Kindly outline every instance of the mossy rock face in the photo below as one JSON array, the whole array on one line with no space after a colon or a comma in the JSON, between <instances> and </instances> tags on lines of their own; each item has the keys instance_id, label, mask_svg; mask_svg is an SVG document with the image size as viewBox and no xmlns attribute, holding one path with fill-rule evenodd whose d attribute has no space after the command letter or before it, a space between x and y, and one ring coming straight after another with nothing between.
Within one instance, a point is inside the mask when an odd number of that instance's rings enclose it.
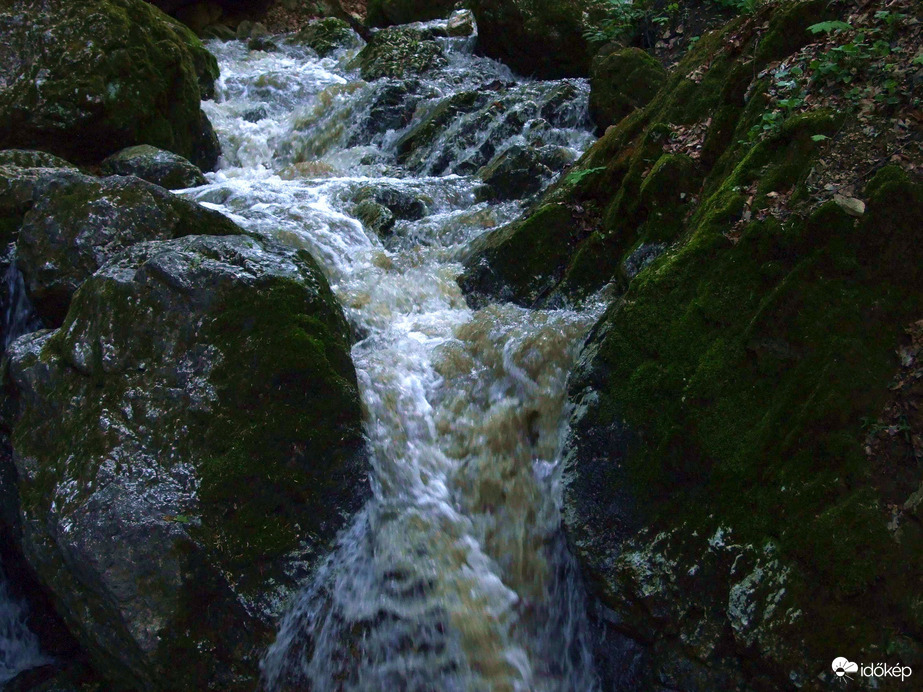
<instances>
[{"instance_id":1,"label":"mossy rock face","mask_svg":"<svg viewBox=\"0 0 923 692\"><path fill-rule=\"evenodd\" d=\"M563 77L587 76L590 67L591 51L584 33L586 28L585 20L594 3L588 0L472 0L470 6L477 21L479 49L487 56L505 63L518 73L543 79L555 79Z\"/></svg>"},{"instance_id":2,"label":"mossy rock face","mask_svg":"<svg viewBox=\"0 0 923 692\"><path fill-rule=\"evenodd\" d=\"M423 32L412 28L396 27L381 30L375 33L371 40L356 57L350 66L359 69L363 79L371 81L385 77L402 78L429 73L444 67L448 62L439 44L435 41L427 38Z\"/></svg>"},{"instance_id":3,"label":"mossy rock face","mask_svg":"<svg viewBox=\"0 0 923 692\"><path fill-rule=\"evenodd\" d=\"M200 106L202 98L210 97L218 73L216 61L188 29L142 0L89 0L77 3L60 0L13 0L0 10L0 62L6 75L0 90L0 146L36 147L78 163L94 163L127 146L145 143L185 156L204 169L213 169L219 154L217 139Z\"/></svg>"},{"instance_id":4,"label":"mossy rock face","mask_svg":"<svg viewBox=\"0 0 923 692\"><path fill-rule=\"evenodd\" d=\"M590 75L591 90L590 95L590 108L591 116L601 132L616 123L636 109L647 105L666 81L667 77L666 70L649 54L639 48L627 48L622 50L602 55L594 59Z\"/></svg>"},{"instance_id":5,"label":"mossy rock face","mask_svg":"<svg viewBox=\"0 0 923 692\"><path fill-rule=\"evenodd\" d=\"M340 48L356 44L359 38L345 21L334 17L329 17L311 22L292 37L291 42L308 46L321 57L326 57Z\"/></svg>"},{"instance_id":6,"label":"mossy rock face","mask_svg":"<svg viewBox=\"0 0 923 692\"><path fill-rule=\"evenodd\" d=\"M494 201L521 199L538 192L546 181L553 176L553 170L546 164L556 147L549 147L544 151L515 145L498 154L489 164L479 171L479 175L485 186L478 193L479 199Z\"/></svg>"},{"instance_id":7,"label":"mossy rock face","mask_svg":"<svg viewBox=\"0 0 923 692\"><path fill-rule=\"evenodd\" d=\"M234 235L241 232L235 224L219 213L173 195L164 189L136 178L115 176L101 180L84 176L74 176L48 186L44 194L24 216L17 243L18 264L23 273L29 294L39 313L51 325L61 324L72 296L82 283L115 254L136 243L149 240L163 240L189 235Z\"/></svg>"},{"instance_id":8,"label":"mossy rock face","mask_svg":"<svg viewBox=\"0 0 923 692\"><path fill-rule=\"evenodd\" d=\"M449 15L456 4L456 0L372 0L368 3L366 21L369 26L382 27L398 24L426 21L443 18Z\"/></svg>"},{"instance_id":9,"label":"mossy rock face","mask_svg":"<svg viewBox=\"0 0 923 692\"><path fill-rule=\"evenodd\" d=\"M173 190L200 186L208 183L201 170L189 161L176 154L147 145L136 145L122 150L104 160L101 165L101 172L105 175L132 175L165 188Z\"/></svg>"},{"instance_id":10,"label":"mossy rock face","mask_svg":"<svg viewBox=\"0 0 923 692\"><path fill-rule=\"evenodd\" d=\"M62 329L23 337L11 348L5 371L19 408L11 436L20 483L25 555L56 597L62 614L100 672L116 687L149 690L251 690L259 676L258 664L289 598L305 582L336 534L369 493L357 382L351 361L349 329L324 277L309 255L239 236L196 236L137 244L107 263L80 287Z\"/></svg>"},{"instance_id":11,"label":"mossy rock face","mask_svg":"<svg viewBox=\"0 0 923 692\"><path fill-rule=\"evenodd\" d=\"M16 240L25 215L35 203L44 197L50 189L56 185L83 179L82 175L70 166L51 168L21 168L15 165L0 165L0 243L5 247ZM21 160L24 154L27 161L34 160L33 152L15 152L13 156ZM49 160L41 156L44 163Z\"/></svg>"}]
</instances>

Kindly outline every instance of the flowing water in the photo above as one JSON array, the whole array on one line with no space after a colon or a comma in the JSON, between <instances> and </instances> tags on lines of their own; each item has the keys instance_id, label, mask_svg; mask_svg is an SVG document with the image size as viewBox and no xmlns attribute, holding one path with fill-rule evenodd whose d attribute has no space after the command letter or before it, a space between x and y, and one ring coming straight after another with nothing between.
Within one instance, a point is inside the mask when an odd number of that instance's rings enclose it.
<instances>
[{"instance_id":1,"label":"flowing water","mask_svg":"<svg viewBox=\"0 0 923 692\"><path fill-rule=\"evenodd\" d=\"M456 282L470 241L521 213L520 200L494 204L478 201L476 169L513 144L540 150L563 164L576 158L593 141L587 116L588 85L583 81L529 82L515 77L501 65L473 55L471 39L441 39L449 67L425 79L362 81L349 66L352 49L321 60L308 49L282 44L277 52L250 52L238 41L210 43L222 71L216 100L204 105L223 143L223 164L210 185L184 193L225 213L248 229L310 250L319 261L359 338L352 351L360 382L373 465L373 498L284 619L277 639L263 661L264 683L271 690L494 690L567 691L595 689L582 596L560 534L558 468L566 379L579 343L597 315L596 309L533 311L505 304L469 310ZM469 104L415 149L407 148L407 133L451 98ZM390 206L397 221L383 238L357 221L357 202L366 198Z\"/></svg>"},{"instance_id":2,"label":"flowing water","mask_svg":"<svg viewBox=\"0 0 923 692\"><path fill-rule=\"evenodd\" d=\"M426 78L386 79L366 84L349 65L358 45L321 60L309 49L280 42L276 52L250 51L239 41L209 43L222 68L216 99L203 104L222 141L223 163L208 185L181 193L230 216L248 230L310 251L320 263L357 336L353 356L359 379L373 468L373 497L281 621L278 638L263 660L264 685L270 690L590 691L596 689L582 591L560 533L560 455L567 375L581 340L600 309L533 311L505 304L469 310L456 282L471 241L522 212L522 201L482 202L476 170L514 145L540 153L544 164L558 172L593 142L587 115L588 86L584 81L530 82L514 76L503 66L472 54L473 40L440 38L449 66ZM23 608L0 585L0 639L26 648L0 648L0 682L14 659L20 667L41 655L24 627ZM388 220L380 237L357 218ZM448 119L438 116L446 103L461 104ZM420 124L429 117L434 126L421 136ZM12 288L22 278L13 272L5 278Z\"/></svg>"},{"instance_id":3,"label":"flowing water","mask_svg":"<svg viewBox=\"0 0 923 692\"><path fill-rule=\"evenodd\" d=\"M27 620L28 614L27 604L10 592L8 582L0 562L0 689L10 680L17 676L20 672L51 662L50 658L41 652L37 636L29 629Z\"/></svg>"}]
</instances>

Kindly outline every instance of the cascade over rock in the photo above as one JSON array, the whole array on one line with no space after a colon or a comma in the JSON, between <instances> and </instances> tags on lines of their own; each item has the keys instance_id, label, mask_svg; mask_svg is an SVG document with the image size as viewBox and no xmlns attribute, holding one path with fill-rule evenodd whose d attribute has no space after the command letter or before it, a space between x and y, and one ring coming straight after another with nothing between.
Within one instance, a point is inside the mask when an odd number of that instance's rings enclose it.
<instances>
[{"instance_id":1,"label":"cascade over rock","mask_svg":"<svg viewBox=\"0 0 923 692\"><path fill-rule=\"evenodd\" d=\"M201 100L211 96L218 66L196 37L185 27L142 0L88 0L78 3L61 0L15 0L0 7L0 147L29 147L45 150L77 163L94 163L127 146L147 143L179 154L207 171L215 167L219 153L217 138L201 108Z\"/></svg>"},{"instance_id":2,"label":"cascade over rock","mask_svg":"<svg viewBox=\"0 0 923 692\"><path fill-rule=\"evenodd\" d=\"M923 625L917 610L921 555L919 447L908 442L922 428L917 409L921 302L920 220L923 216L923 180L882 157L872 166L852 153L878 135L851 106L821 107L838 93L811 72L831 50L808 27L843 17L849 5L810 0L765 4L754 16L741 16L697 42L649 101L609 116L615 125L519 219L475 240L461 282L474 305L495 298L535 306L616 296L591 332L569 383L570 429L566 442L562 517L567 537L595 599L594 618L609 642L628 636L635 648L609 645L596 649L604 684L617 687L626 667L639 672L633 689L821 689L835 680L828 663L842 649L917 666L923 663ZM789 74L804 91L800 107L785 112ZM593 83L596 100L608 98L601 62ZM616 71L633 50L602 58ZM833 194L849 178L851 206ZM891 113L884 106L877 114L889 128Z\"/></svg>"}]
</instances>

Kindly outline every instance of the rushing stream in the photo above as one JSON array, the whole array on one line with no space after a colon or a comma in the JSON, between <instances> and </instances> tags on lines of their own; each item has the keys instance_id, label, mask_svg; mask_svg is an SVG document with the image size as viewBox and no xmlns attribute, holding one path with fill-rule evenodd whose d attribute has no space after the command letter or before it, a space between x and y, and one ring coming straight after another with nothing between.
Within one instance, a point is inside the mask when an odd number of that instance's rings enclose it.
<instances>
[{"instance_id":1,"label":"rushing stream","mask_svg":"<svg viewBox=\"0 0 923 692\"><path fill-rule=\"evenodd\" d=\"M322 265L359 339L352 350L361 388L372 455L374 497L282 623L278 639L264 659L264 680L271 690L592 690L595 686L581 596L559 530L557 466L567 372L596 311L532 311L508 305L469 310L456 282L467 245L478 235L517 216L520 202L478 203L478 179L471 174L494 154L514 145L553 148L561 160L573 160L593 141L586 118L588 86L582 81L526 82L496 63L473 55L471 39L443 39L450 65L430 79L361 81L347 66L354 49L320 60L308 49L281 44L278 52L249 51L239 42L209 44L222 67L217 99L205 105L223 143L224 163L210 185L185 194L224 212L248 229L310 250ZM437 135L407 155L400 138L446 100L467 91L485 102L454 118ZM394 230L382 239L355 219L356 200L373 199L395 210Z\"/></svg>"},{"instance_id":2,"label":"rushing stream","mask_svg":"<svg viewBox=\"0 0 923 692\"><path fill-rule=\"evenodd\" d=\"M283 619L277 640L263 660L264 683L270 690L400 690L587 691L596 689L582 593L559 529L559 460L567 376L580 342L599 309L532 311L506 304L470 310L455 280L472 239L520 214L522 200L485 203L475 171L513 145L538 151L559 170L593 143L587 112L588 87L584 81L532 82L515 77L500 64L472 55L473 40L440 38L449 66L430 77L363 82L349 64L357 45L320 60L310 49L280 42L276 52L250 51L239 41L209 43L222 68L216 100L203 104L221 139L224 160L209 185L180 193L226 214L248 230L310 251L322 266L357 335L353 353L363 400L373 468L373 497ZM409 148L406 135L451 99L466 106ZM360 222L364 205L390 218L381 237Z\"/></svg>"}]
</instances>

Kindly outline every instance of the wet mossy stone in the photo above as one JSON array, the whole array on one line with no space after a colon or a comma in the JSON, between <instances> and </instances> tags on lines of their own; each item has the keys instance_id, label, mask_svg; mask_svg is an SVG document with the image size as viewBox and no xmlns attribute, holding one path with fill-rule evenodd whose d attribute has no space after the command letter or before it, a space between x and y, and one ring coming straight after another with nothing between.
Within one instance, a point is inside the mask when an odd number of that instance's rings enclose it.
<instances>
[{"instance_id":1,"label":"wet mossy stone","mask_svg":"<svg viewBox=\"0 0 923 692\"><path fill-rule=\"evenodd\" d=\"M0 64L5 75L0 85L0 147L33 147L53 153L77 164L95 163L126 146L145 143L180 154L208 171L215 166L219 152L217 139L201 107L201 99L210 97L218 72L216 60L187 28L142 0L88 0L78 3L61 0L12 0L0 7Z\"/></svg>"},{"instance_id":2,"label":"wet mossy stone","mask_svg":"<svg viewBox=\"0 0 923 692\"><path fill-rule=\"evenodd\" d=\"M477 173L485 185L478 192L479 199L487 201L522 199L539 191L547 180L552 177L553 171L545 163L541 152L533 148L514 145L498 155Z\"/></svg>"},{"instance_id":3,"label":"wet mossy stone","mask_svg":"<svg viewBox=\"0 0 923 692\"><path fill-rule=\"evenodd\" d=\"M297 589L305 584L337 533L370 495L358 389L350 354L350 330L320 269L308 254L239 236L192 236L134 245L102 266L78 291L62 329L20 338L10 350L5 370L8 384L15 388L18 414L13 426L14 459L20 478L25 556L56 598L59 610L99 671L114 687L147 690L252 690L259 677L259 659L273 639L280 616Z\"/></svg>"},{"instance_id":4,"label":"wet mossy stone","mask_svg":"<svg viewBox=\"0 0 923 692\"><path fill-rule=\"evenodd\" d=\"M472 306L479 306L489 298L525 305L538 305L561 279L567 259L573 252L575 246L583 237L584 230L574 217L574 211L562 204L546 204L527 217L485 234L472 243L471 254L464 264L465 268L459 282Z\"/></svg>"},{"instance_id":5,"label":"wet mossy stone","mask_svg":"<svg viewBox=\"0 0 923 692\"><path fill-rule=\"evenodd\" d=\"M14 149L0 150L0 166L13 166L21 168L58 168L77 169L74 165L59 157L42 151Z\"/></svg>"},{"instance_id":6,"label":"wet mossy stone","mask_svg":"<svg viewBox=\"0 0 923 692\"><path fill-rule=\"evenodd\" d=\"M478 29L478 49L488 56L506 64L518 73L542 79L557 79L563 77L587 76L590 66L591 50L585 35L587 19L594 3L589 0L472 0L470 7L474 14Z\"/></svg>"},{"instance_id":7,"label":"wet mossy stone","mask_svg":"<svg viewBox=\"0 0 923 692\"><path fill-rule=\"evenodd\" d=\"M313 21L296 33L290 40L293 43L307 46L313 50L321 57L325 57L339 49L356 43L358 37L346 21L337 18L330 17Z\"/></svg>"},{"instance_id":8,"label":"wet mossy stone","mask_svg":"<svg viewBox=\"0 0 923 692\"><path fill-rule=\"evenodd\" d=\"M433 72L445 66L448 62L438 42L429 39L419 30L407 27L394 27L380 30L374 34L369 42L350 64L353 69L359 69L362 79L371 81L385 77L404 78Z\"/></svg>"},{"instance_id":9,"label":"wet mossy stone","mask_svg":"<svg viewBox=\"0 0 923 692\"><path fill-rule=\"evenodd\" d=\"M592 119L600 132L619 121L636 109L648 104L667 80L667 73L657 60L646 52L638 48L626 48L618 51L601 54L594 59L590 74L590 111Z\"/></svg>"},{"instance_id":10,"label":"wet mossy stone","mask_svg":"<svg viewBox=\"0 0 923 692\"><path fill-rule=\"evenodd\" d=\"M376 202L372 199L363 199L356 204L352 210L353 215L362 222L363 226L379 236L384 237L388 235L393 231L396 221L393 213L385 206Z\"/></svg>"},{"instance_id":11,"label":"wet mossy stone","mask_svg":"<svg viewBox=\"0 0 923 692\"><path fill-rule=\"evenodd\" d=\"M235 235L242 231L222 214L176 196L164 189L134 177L115 176L102 179L77 175L53 181L45 187L43 195L24 216L17 242L18 264L23 273L29 295L41 316L51 325L61 324L72 296L82 283L115 254L136 243L149 240L163 240L189 235Z\"/></svg>"},{"instance_id":12,"label":"wet mossy stone","mask_svg":"<svg viewBox=\"0 0 923 692\"><path fill-rule=\"evenodd\" d=\"M410 162L420 165L426 157L423 153L453 121L459 115L476 111L487 103L489 95L475 91L467 91L454 94L432 105L422 116L419 121L398 139L395 145L399 162L406 164Z\"/></svg>"},{"instance_id":13,"label":"wet mossy stone","mask_svg":"<svg viewBox=\"0 0 923 692\"><path fill-rule=\"evenodd\" d=\"M44 197L47 191L56 184L70 181L83 179L82 175L70 166L57 168L21 168L15 165L0 165L0 242L3 248L15 241L25 216L35 203ZM34 160L28 151L26 161ZM16 152L13 158L20 158L20 152Z\"/></svg>"},{"instance_id":14,"label":"wet mossy stone","mask_svg":"<svg viewBox=\"0 0 923 692\"><path fill-rule=\"evenodd\" d=\"M116 175L125 176L132 175L170 190L189 188L207 184L207 180L200 169L186 159L176 154L147 145L139 145L121 150L104 160L101 165L101 172L105 175Z\"/></svg>"},{"instance_id":15,"label":"wet mossy stone","mask_svg":"<svg viewBox=\"0 0 923 692\"><path fill-rule=\"evenodd\" d=\"M383 27L398 24L404 24L427 21L447 17L451 12L457 3L457 0L370 0L367 7L366 23L370 26L377 27Z\"/></svg>"}]
</instances>

